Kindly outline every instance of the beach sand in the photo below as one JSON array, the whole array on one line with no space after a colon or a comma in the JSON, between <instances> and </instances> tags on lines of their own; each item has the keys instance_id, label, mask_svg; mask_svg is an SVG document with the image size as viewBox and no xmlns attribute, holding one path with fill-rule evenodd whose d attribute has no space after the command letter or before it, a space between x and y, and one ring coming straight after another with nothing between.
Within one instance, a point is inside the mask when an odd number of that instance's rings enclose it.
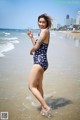
<instances>
[{"instance_id":1,"label":"beach sand","mask_svg":"<svg viewBox=\"0 0 80 120\"><path fill-rule=\"evenodd\" d=\"M80 39L80 32L72 31L64 31L62 32L68 35L71 35L72 36Z\"/></svg>"},{"instance_id":2,"label":"beach sand","mask_svg":"<svg viewBox=\"0 0 80 120\"><path fill-rule=\"evenodd\" d=\"M79 120L80 118L80 48L79 44L76 48L75 42L74 40L70 40L66 38L64 33L56 32L52 31L51 34L51 38L48 50L48 55L49 67L45 73L44 74L43 86L44 90L44 97L46 101L52 108L52 116L51 120ZM27 41L29 38L27 36L27 40L25 38L25 41L22 37L19 44L16 44L15 49L9 52L5 53L6 57L0 58L0 112L8 112L9 116L9 120L47 120L48 118L41 116L40 111L40 105L38 102L28 89L28 76L30 71L33 64L32 56L29 55L29 49L32 47L27 45L31 43L29 39L29 42Z\"/></svg>"}]
</instances>

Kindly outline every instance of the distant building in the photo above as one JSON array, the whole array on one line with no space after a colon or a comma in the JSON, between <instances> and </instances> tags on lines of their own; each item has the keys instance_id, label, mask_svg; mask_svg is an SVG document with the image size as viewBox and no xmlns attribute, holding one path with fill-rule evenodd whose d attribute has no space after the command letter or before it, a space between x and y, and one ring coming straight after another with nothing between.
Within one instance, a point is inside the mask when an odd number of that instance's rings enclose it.
<instances>
[{"instance_id":1,"label":"distant building","mask_svg":"<svg viewBox=\"0 0 80 120\"><path fill-rule=\"evenodd\" d=\"M69 15L67 13L66 18L67 19L69 19Z\"/></svg>"},{"instance_id":2,"label":"distant building","mask_svg":"<svg viewBox=\"0 0 80 120\"><path fill-rule=\"evenodd\" d=\"M54 18L52 24L53 24L52 28L55 28L53 29L57 28L57 22L56 18Z\"/></svg>"},{"instance_id":3,"label":"distant building","mask_svg":"<svg viewBox=\"0 0 80 120\"><path fill-rule=\"evenodd\" d=\"M70 25L70 17L68 13L66 16L66 25Z\"/></svg>"},{"instance_id":4,"label":"distant building","mask_svg":"<svg viewBox=\"0 0 80 120\"><path fill-rule=\"evenodd\" d=\"M76 23L76 19L72 18L70 18L70 17L67 13L66 18L66 24L64 25L70 26L68 25L72 25Z\"/></svg>"},{"instance_id":5,"label":"distant building","mask_svg":"<svg viewBox=\"0 0 80 120\"><path fill-rule=\"evenodd\" d=\"M58 29L62 26L60 24L57 24L57 29Z\"/></svg>"},{"instance_id":6,"label":"distant building","mask_svg":"<svg viewBox=\"0 0 80 120\"><path fill-rule=\"evenodd\" d=\"M53 31L54 28L54 24L52 20L51 30L52 29Z\"/></svg>"},{"instance_id":7,"label":"distant building","mask_svg":"<svg viewBox=\"0 0 80 120\"><path fill-rule=\"evenodd\" d=\"M80 25L80 11L77 12L76 20L76 24Z\"/></svg>"},{"instance_id":8,"label":"distant building","mask_svg":"<svg viewBox=\"0 0 80 120\"><path fill-rule=\"evenodd\" d=\"M72 18L70 18L70 25L76 24L76 19Z\"/></svg>"}]
</instances>

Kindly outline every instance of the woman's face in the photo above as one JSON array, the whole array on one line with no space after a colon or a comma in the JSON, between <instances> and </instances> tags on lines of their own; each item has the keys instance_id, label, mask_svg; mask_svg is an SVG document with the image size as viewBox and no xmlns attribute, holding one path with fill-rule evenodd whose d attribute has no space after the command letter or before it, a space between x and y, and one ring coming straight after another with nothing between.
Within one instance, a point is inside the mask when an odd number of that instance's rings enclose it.
<instances>
[{"instance_id":1,"label":"woman's face","mask_svg":"<svg viewBox=\"0 0 80 120\"><path fill-rule=\"evenodd\" d=\"M45 19L44 18L40 18L38 22L38 24L41 29L45 29L47 27L47 23Z\"/></svg>"}]
</instances>

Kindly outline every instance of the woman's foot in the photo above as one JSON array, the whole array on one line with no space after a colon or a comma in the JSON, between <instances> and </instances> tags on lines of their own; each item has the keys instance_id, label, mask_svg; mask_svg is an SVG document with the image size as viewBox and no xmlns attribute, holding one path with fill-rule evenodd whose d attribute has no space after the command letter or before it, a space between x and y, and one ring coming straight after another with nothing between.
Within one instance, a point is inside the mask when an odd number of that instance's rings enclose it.
<instances>
[{"instance_id":1,"label":"woman's foot","mask_svg":"<svg viewBox=\"0 0 80 120\"><path fill-rule=\"evenodd\" d=\"M52 116L51 112L51 108L49 107L47 110L43 108L42 107L41 114L41 115L45 116L49 118L53 117Z\"/></svg>"}]
</instances>

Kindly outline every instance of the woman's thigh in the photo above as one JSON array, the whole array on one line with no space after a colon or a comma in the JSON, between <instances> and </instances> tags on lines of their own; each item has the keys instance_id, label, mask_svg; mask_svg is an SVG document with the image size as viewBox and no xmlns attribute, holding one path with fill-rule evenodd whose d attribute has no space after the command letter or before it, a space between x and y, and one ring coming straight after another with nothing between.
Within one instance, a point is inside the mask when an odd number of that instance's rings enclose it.
<instances>
[{"instance_id":1,"label":"woman's thigh","mask_svg":"<svg viewBox=\"0 0 80 120\"><path fill-rule=\"evenodd\" d=\"M37 64L33 65L33 67L30 73L29 78L29 86L37 86L42 78L43 76L44 71L43 70L40 65L35 65Z\"/></svg>"}]
</instances>

